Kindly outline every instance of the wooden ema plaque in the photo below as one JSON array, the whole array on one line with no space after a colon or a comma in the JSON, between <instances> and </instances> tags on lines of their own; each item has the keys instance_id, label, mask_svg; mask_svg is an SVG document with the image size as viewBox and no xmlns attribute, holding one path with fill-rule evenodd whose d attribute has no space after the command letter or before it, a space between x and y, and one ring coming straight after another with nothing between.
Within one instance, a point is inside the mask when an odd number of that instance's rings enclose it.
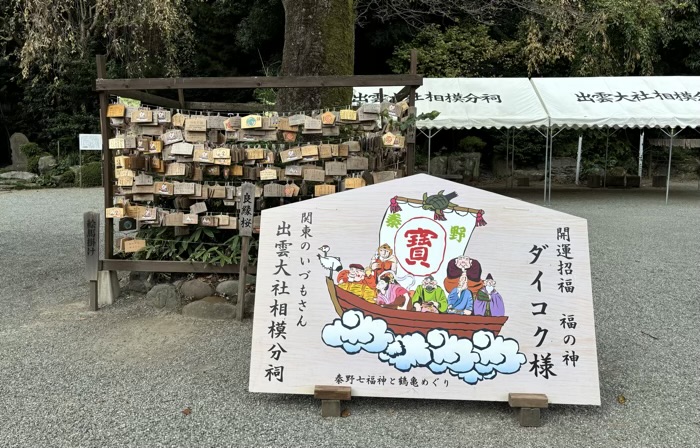
<instances>
[{"instance_id":1,"label":"wooden ema plaque","mask_svg":"<svg viewBox=\"0 0 700 448\"><path fill-rule=\"evenodd\" d=\"M431 176L421 174L266 210L262 214L249 384L251 392L313 394L315 385L350 386L354 396L368 396L463 400L508 401L509 393L546 394L551 404L600 405L600 400L587 225L584 219Z\"/></svg>"}]
</instances>

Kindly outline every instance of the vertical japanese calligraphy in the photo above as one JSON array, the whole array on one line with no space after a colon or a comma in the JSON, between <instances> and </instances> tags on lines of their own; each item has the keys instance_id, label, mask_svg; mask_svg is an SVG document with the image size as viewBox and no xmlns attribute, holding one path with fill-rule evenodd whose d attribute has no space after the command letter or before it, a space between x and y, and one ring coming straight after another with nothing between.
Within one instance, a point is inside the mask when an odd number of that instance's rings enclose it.
<instances>
[{"instance_id":1,"label":"vertical japanese calligraphy","mask_svg":"<svg viewBox=\"0 0 700 448\"><path fill-rule=\"evenodd\" d=\"M239 232L240 236L252 236L253 230L254 200L255 202L255 185L247 182L242 184L240 193L239 204L239 218L238 222Z\"/></svg>"}]
</instances>

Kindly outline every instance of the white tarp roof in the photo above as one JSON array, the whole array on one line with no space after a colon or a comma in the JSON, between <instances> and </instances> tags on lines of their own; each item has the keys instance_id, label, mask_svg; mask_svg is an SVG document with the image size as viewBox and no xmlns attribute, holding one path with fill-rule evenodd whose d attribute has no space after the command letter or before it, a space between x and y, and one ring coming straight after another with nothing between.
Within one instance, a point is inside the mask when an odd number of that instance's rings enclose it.
<instances>
[{"instance_id":1,"label":"white tarp roof","mask_svg":"<svg viewBox=\"0 0 700 448\"><path fill-rule=\"evenodd\" d=\"M548 117L529 80L525 78L424 78L422 86L417 89L416 105L418 114L437 111L441 114L434 120L417 121L417 127L423 129L503 128L548 127ZM377 102L379 98L379 87L355 87L353 94L353 103ZM383 87L383 95L390 96L398 93L403 87Z\"/></svg>"},{"instance_id":2,"label":"white tarp roof","mask_svg":"<svg viewBox=\"0 0 700 448\"><path fill-rule=\"evenodd\" d=\"M599 127L700 127L700 77L664 77L590 77L568 78L534 78L532 82L546 108L552 127L570 127L574 128Z\"/></svg>"}]
</instances>

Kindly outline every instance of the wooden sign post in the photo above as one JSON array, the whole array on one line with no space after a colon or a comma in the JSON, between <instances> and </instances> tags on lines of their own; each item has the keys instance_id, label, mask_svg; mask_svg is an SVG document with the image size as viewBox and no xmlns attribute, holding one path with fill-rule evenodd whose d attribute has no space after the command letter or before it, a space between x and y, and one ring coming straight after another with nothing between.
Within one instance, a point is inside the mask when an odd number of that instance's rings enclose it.
<instances>
[{"instance_id":1,"label":"wooden sign post","mask_svg":"<svg viewBox=\"0 0 700 448\"><path fill-rule=\"evenodd\" d=\"M86 262L86 278L89 283L89 309L96 312L98 308L97 293L97 280L99 260L99 213L93 212L86 212L84 215L84 235Z\"/></svg>"},{"instance_id":2,"label":"wooden sign post","mask_svg":"<svg viewBox=\"0 0 700 448\"><path fill-rule=\"evenodd\" d=\"M252 236L255 198L255 185L246 181L241 187L239 202L239 215L238 222L239 234L242 238L241 245L241 251L239 269L239 283L237 309L237 317L239 321L243 319L246 285L248 266L248 257L250 238Z\"/></svg>"},{"instance_id":3,"label":"wooden sign post","mask_svg":"<svg viewBox=\"0 0 700 448\"><path fill-rule=\"evenodd\" d=\"M318 386L349 386L353 396L397 397L460 400L507 401L522 409L523 423L534 425L540 407L552 404L600 405L600 400L587 225L584 219L431 176L421 174L262 211L262 215L249 387L251 392L313 394Z\"/></svg>"}]
</instances>

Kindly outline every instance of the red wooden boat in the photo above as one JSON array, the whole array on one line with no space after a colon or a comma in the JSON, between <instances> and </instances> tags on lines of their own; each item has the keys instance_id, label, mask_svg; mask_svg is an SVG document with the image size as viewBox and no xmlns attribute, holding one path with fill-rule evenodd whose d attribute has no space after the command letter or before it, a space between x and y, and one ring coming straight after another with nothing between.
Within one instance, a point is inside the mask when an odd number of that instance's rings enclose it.
<instances>
[{"instance_id":1,"label":"red wooden boat","mask_svg":"<svg viewBox=\"0 0 700 448\"><path fill-rule=\"evenodd\" d=\"M370 316L386 321L389 328L396 334L404 334L419 332L425 335L432 329L443 329L458 337L471 339L474 332L481 330L488 330L497 335L507 320L508 316L498 317L491 317L438 313L419 312L386 308L369 302L335 285L332 279L326 278L329 293L335 309L340 317L346 310L357 309Z\"/></svg>"}]
</instances>

